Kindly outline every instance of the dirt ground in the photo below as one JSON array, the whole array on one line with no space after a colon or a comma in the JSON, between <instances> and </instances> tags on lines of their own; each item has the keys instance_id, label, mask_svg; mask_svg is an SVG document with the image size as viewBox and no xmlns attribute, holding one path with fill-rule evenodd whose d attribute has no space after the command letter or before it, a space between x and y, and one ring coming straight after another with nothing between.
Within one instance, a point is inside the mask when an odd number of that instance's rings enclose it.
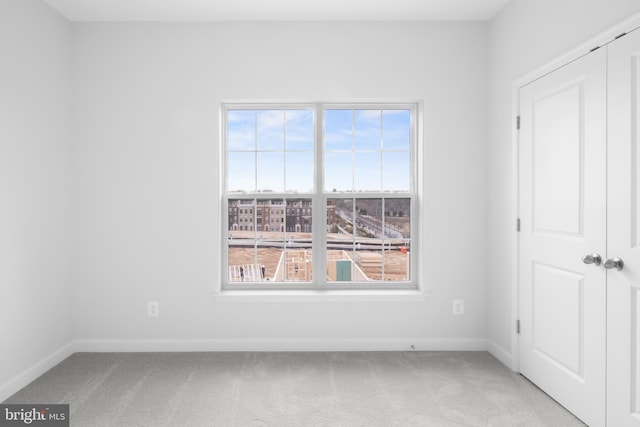
<instances>
[{"instance_id":1,"label":"dirt ground","mask_svg":"<svg viewBox=\"0 0 640 427\"><path fill-rule=\"evenodd\" d=\"M384 251L385 271L385 280L392 281L408 280L408 274L407 270L408 266L407 257L409 257L409 253L404 253L399 250ZM276 270L283 250L275 248L257 248L258 265L265 265L266 277L272 277ZM237 248L233 247L229 249L229 265L244 265L251 264L254 256L254 249L250 248ZM380 267L370 267L365 265L360 267L369 278L376 280L382 280L382 272ZM376 251L358 251L361 253L380 253Z\"/></svg>"}]
</instances>

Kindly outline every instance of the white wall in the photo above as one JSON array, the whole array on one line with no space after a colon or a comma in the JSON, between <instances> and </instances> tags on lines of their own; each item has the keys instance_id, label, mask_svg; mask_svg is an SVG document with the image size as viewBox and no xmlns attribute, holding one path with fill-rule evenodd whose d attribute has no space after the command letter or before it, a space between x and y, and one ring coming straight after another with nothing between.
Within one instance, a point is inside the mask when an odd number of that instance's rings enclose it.
<instances>
[{"instance_id":1,"label":"white wall","mask_svg":"<svg viewBox=\"0 0 640 427\"><path fill-rule=\"evenodd\" d=\"M85 348L117 349L122 340L180 340L172 349L194 348L184 340L203 340L203 348L228 348L245 339L247 348L269 348L269 343L288 343L288 348L356 347L380 348L441 345L450 339L493 341L495 353L508 359L511 348L511 212L511 83L517 78L640 9L636 0L512 1L491 23L353 24L70 24L37 0L0 0L0 196L3 204L0 210L0 322L3 339L0 360L0 395L56 359L73 338L89 341ZM422 98L425 104L425 156L423 160L426 201L422 221L425 227L424 282L431 294L425 301L261 302L216 301L211 294L219 275L215 268L218 251L218 106L221 99L275 99ZM162 316L152 320L145 317L147 300L160 300ZM466 299L466 316L451 317L452 298ZM70 86L73 106L71 147L69 129Z\"/></svg>"},{"instance_id":2,"label":"white wall","mask_svg":"<svg viewBox=\"0 0 640 427\"><path fill-rule=\"evenodd\" d=\"M290 342L289 348L340 347L339 340L361 340L373 348L388 348L391 341L401 348L427 346L432 339L485 339L486 229L487 25L482 23L365 24L88 24L73 25L75 157L75 211L79 217L75 230L75 336L80 340L209 340L206 348L247 340L249 348L273 348L274 343ZM422 220L427 237L421 259L427 270L424 280L432 293L426 301L346 301L246 302L214 300L212 292L218 281L217 260L220 256L218 173L218 110L221 99L347 99L351 98L425 99L425 192L428 196ZM466 315L451 316L451 299L466 299ZM160 301L160 318L150 320L146 315L146 301ZM190 348L190 344L177 344L173 349Z\"/></svg>"},{"instance_id":3,"label":"white wall","mask_svg":"<svg viewBox=\"0 0 640 427\"><path fill-rule=\"evenodd\" d=\"M1 0L0 5L0 335L0 400L14 390L12 385L38 374L33 368L39 362L57 352L72 341L72 293L70 271L70 172L70 143L69 122L71 29L69 23L38 0Z\"/></svg>"},{"instance_id":4,"label":"white wall","mask_svg":"<svg viewBox=\"0 0 640 427\"><path fill-rule=\"evenodd\" d=\"M601 32L640 10L640 5L637 0L512 0L489 24L489 158L488 162L489 178L489 244L488 317L488 336L504 353L511 354L513 326L511 319L511 292L512 272L510 266L511 254L516 248L511 247L511 238L516 220L511 215L512 201L512 85L515 80Z\"/></svg>"},{"instance_id":5,"label":"white wall","mask_svg":"<svg viewBox=\"0 0 640 427\"><path fill-rule=\"evenodd\" d=\"M0 118L0 266L2 345L0 364L0 394L37 371L38 362L65 354L60 350L74 338L88 341L86 348L117 349L118 343L105 340L204 340L203 348L233 346L233 342L247 340L247 349L289 342L289 348L338 347L352 341L374 348L428 346L431 339L493 340L495 352L507 358L511 350L511 237L511 84L515 79L640 9L636 0L512 1L491 23L352 24L69 24L37 0L0 0ZM215 268L218 251L218 106L221 99L275 99L422 98L425 103L425 208L422 219L427 237L423 257L430 296L425 301L261 302L216 301L211 294L219 275ZM69 76L73 76L73 147L69 147ZM147 300L160 300L162 316L152 320L145 317ZM451 317L452 298L466 299L466 316Z\"/></svg>"}]
</instances>

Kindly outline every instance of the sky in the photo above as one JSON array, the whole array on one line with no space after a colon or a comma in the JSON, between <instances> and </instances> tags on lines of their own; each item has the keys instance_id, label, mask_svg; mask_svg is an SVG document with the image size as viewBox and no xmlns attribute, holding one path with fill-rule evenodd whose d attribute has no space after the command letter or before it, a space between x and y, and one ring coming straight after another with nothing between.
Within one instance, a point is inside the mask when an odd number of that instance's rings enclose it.
<instances>
[{"instance_id":1,"label":"sky","mask_svg":"<svg viewBox=\"0 0 640 427\"><path fill-rule=\"evenodd\" d=\"M227 121L228 191L312 192L314 172L313 149L313 135L314 109L301 110L227 110ZM411 110L325 110L324 137L324 191L410 191Z\"/></svg>"}]
</instances>

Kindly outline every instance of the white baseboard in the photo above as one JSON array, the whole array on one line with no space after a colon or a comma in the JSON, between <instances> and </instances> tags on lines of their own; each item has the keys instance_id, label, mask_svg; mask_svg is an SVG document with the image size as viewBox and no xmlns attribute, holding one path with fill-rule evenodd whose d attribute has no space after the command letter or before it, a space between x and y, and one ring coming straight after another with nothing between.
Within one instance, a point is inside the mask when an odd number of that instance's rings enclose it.
<instances>
[{"instance_id":1,"label":"white baseboard","mask_svg":"<svg viewBox=\"0 0 640 427\"><path fill-rule=\"evenodd\" d=\"M75 351L80 352L184 352L207 351L254 351L259 352L282 351L318 352L327 351L474 351L489 351L488 341L481 339L359 339L347 340L300 339L284 340L258 339L231 339L229 340L76 340L75 345Z\"/></svg>"},{"instance_id":2,"label":"white baseboard","mask_svg":"<svg viewBox=\"0 0 640 427\"><path fill-rule=\"evenodd\" d=\"M501 347L496 344L492 341L488 340L487 342L488 346L488 352L491 354L499 361L509 368L513 370L512 359L512 355Z\"/></svg>"},{"instance_id":3,"label":"white baseboard","mask_svg":"<svg viewBox=\"0 0 640 427\"><path fill-rule=\"evenodd\" d=\"M75 342L70 342L50 355L41 360L29 368L20 373L0 386L0 402L4 401L30 383L74 353Z\"/></svg>"}]
</instances>

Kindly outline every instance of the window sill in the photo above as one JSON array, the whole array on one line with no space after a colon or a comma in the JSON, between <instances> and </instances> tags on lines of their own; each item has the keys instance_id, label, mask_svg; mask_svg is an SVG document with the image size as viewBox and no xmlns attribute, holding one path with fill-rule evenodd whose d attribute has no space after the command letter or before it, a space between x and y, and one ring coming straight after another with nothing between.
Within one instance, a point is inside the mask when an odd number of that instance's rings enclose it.
<instances>
[{"instance_id":1,"label":"window sill","mask_svg":"<svg viewBox=\"0 0 640 427\"><path fill-rule=\"evenodd\" d=\"M218 302L378 302L415 302L426 301L429 295L425 292L414 290L298 290L225 290L218 293L214 294L214 300Z\"/></svg>"}]
</instances>

